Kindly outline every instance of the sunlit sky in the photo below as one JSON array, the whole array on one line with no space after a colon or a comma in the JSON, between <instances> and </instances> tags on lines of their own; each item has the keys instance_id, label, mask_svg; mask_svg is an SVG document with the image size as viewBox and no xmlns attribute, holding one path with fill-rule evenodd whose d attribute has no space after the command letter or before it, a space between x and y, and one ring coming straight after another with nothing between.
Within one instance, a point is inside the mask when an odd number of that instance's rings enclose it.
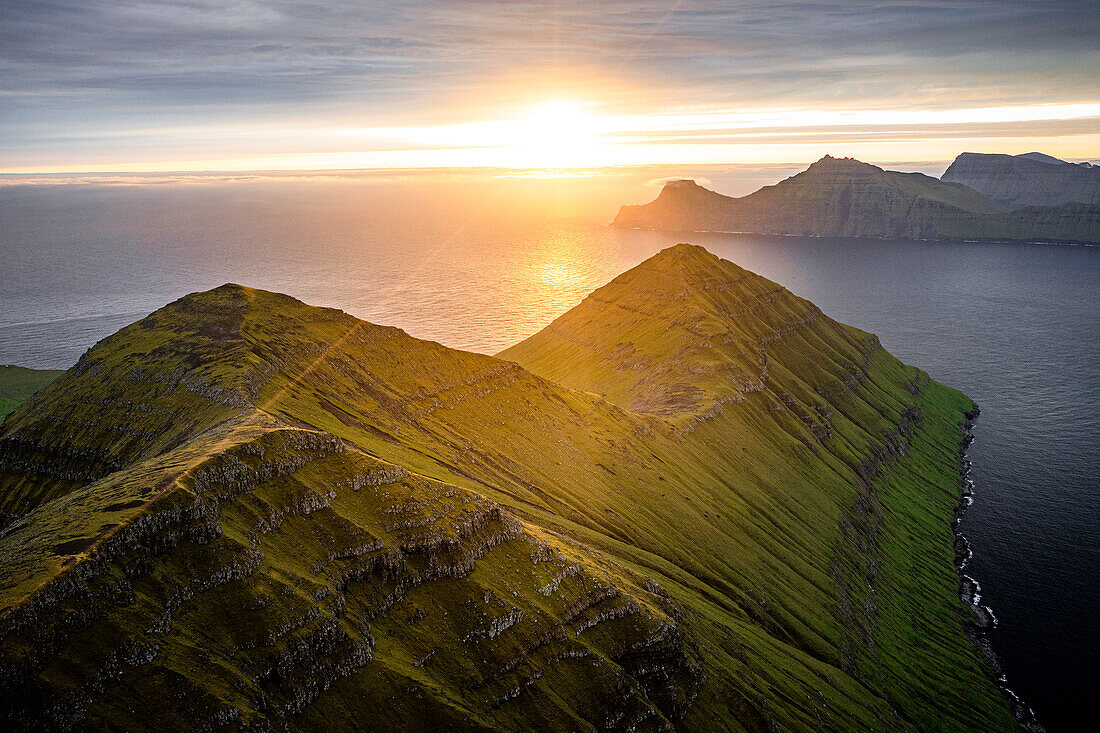
<instances>
[{"instance_id":1,"label":"sunlit sky","mask_svg":"<svg viewBox=\"0 0 1100 733\"><path fill-rule=\"evenodd\" d=\"M720 2L359 2L336 0L317 2L226 0L4 0L0 5L0 173L32 173L459 168L558 170L632 165L799 164L830 154L914 166L948 161L960 152L1044 152L1071 160L1100 159L1100 16L1091 2Z\"/></svg>"}]
</instances>

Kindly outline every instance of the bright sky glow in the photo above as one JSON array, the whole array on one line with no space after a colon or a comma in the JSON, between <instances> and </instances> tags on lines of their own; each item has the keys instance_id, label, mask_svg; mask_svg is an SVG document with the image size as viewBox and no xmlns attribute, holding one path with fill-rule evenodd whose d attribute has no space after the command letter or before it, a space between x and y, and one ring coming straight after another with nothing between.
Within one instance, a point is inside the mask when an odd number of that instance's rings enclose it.
<instances>
[{"instance_id":1,"label":"bright sky glow","mask_svg":"<svg viewBox=\"0 0 1100 733\"><path fill-rule=\"evenodd\" d=\"M362 0L266 0L262 3L219 0L130 0L124 3L45 3L40 0L6 0L0 4L0 173L124 172L492 167L534 171L663 164L809 163L824 154L857 156L875 162L947 162L961 151L1018 153L1038 150L1067 159L1100 159L1100 16L1093 0L1018 0L807 3L797 0L728 3L721 0L565 0L521 2L414 0L397 4Z\"/></svg>"},{"instance_id":2,"label":"bright sky glow","mask_svg":"<svg viewBox=\"0 0 1100 733\"><path fill-rule=\"evenodd\" d=\"M682 114L600 114L595 104L557 100L535 105L510 118L410 127L264 127L262 137L238 126L181 129L168 132L217 149L231 145L246 155L214 156L199 148L188 157L173 159L159 157L103 160L90 163L7 167L1 173L201 171L462 168L483 167L525 170L598 168L629 165L794 163L816 159L827 152L876 160L947 160L961 151L1023 153L1039 147L1050 154L1071 157L1100 150L1100 103L1052 104L936 110L814 110L810 109L720 110ZM1063 132L1037 140L1032 125L1053 122L1074 124L1076 132ZM265 154L263 147L286 148L304 139L323 151ZM165 130L129 131L133 139L165 135Z\"/></svg>"}]
</instances>

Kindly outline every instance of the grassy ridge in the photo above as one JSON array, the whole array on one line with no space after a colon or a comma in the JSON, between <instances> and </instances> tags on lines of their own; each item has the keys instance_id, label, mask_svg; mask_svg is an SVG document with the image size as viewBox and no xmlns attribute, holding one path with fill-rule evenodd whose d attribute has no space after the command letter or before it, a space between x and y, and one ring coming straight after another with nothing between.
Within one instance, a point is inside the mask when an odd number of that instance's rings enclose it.
<instances>
[{"instance_id":1,"label":"grassy ridge","mask_svg":"<svg viewBox=\"0 0 1100 733\"><path fill-rule=\"evenodd\" d=\"M721 465L711 482L728 482L742 501L720 507L712 494L702 513L710 526L692 526L689 517L699 510L685 501L675 514L694 544L674 561L741 600L739 607L776 637L851 675L875 695L861 704L881 726L888 721L932 730L1013 728L999 692L984 678L980 655L963 639L962 626L969 613L957 598L951 523L958 498L960 425L971 401L889 356L870 335L837 324L782 288L696 248L682 245L665 252L661 268L647 262L601 289L538 334L501 354L570 386L602 394L625 405L660 412L683 429L693 463L685 472ZM817 727L836 712L828 705L804 710L798 726ZM704 548L718 548L727 567L698 564ZM838 588L875 589L846 600ZM900 432L905 414L919 415L919 424ZM775 722L791 724L786 711L771 713ZM661 541L669 546L676 531L665 530ZM654 399L653 384L659 385L667 399ZM812 685L801 692L812 697L821 689ZM843 531L861 521L863 533ZM631 330L628 324L641 321L645 331Z\"/></svg>"},{"instance_id":2,"label":"grassy ridge","mask_svg":"<svg viewBox=\"0 0 1100 733\"><path fill-rule=\"evenodd\" d=\"M62 380L15 414L0 433L0 501L10 524L0 543L0 691L24 704L15 717L135 727L152 714L182 726L224 722L275 726L386 727L416 715L423 726L649 729L1005 730L1013 723L962 631L966 611L955 595L950 520L958 490L959 423L971 402L885 354L874 337L831 320L778 285L683 244L622 275L540 334L496 358L449 349L279 295L232 286L184 298L102 343ZM116 468L102 475L51 472L41 456L67 456L73 465ZM172 689L170 710L156 702L160 689Z\"/></svg>"}]
</instances>

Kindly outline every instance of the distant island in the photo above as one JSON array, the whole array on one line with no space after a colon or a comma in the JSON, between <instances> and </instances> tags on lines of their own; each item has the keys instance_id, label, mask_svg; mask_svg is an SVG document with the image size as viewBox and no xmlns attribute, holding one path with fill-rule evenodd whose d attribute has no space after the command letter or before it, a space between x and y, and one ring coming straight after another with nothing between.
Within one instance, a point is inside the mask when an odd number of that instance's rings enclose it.
<instances>
[{"instance_id":1,"label":"distant island","mask_svg":"<svg viewBox=\"0 0 1100 733\"><path fill-rule=\"evenodd\" d=\"M1057 206L1070 202L1100 204L1100 167L1087 163L1072 163L1040 153L1029 153L1017 155L962 153L940 178L944 181L963 184L978 191L1004 207L1018 209L1033 206Z\"/></svg>"},{"instance_id":2,"label":"distant island","mask_svg":"<svg viewBox=\"0 0 1100 733\"><path fill-rule=\"evenodd\" d=\"M678 231L736 232L810 236L866 237L909 239L1050 240L1074 242L1100 242L1100 206L1093 197L1089 202L1062 201L1055 205L1029 206L1012 209L965 184L919 174L890 171L853 159L826 156L799 174L740 198L724 196L687 180L667 182L657 199L648 204L622 207L612 224L616 227ZM961 178L960 171L973 167L957 160L948 171ZM1066 167L1092 176L1097 170L1065 163ZM1046 162L1028 161L1044 169L1062 168Z\"/></svg>"},{"instance_id":3,"label":"distant island","mask_svg":"<svg viewBox=\"0 0 1100 733\"><path fill-rule=\"evenodd\" d=\"M699 247L678 244L614 279L539 333L495 357L459 351L282 295L231 284L181 298L96 344L72 368L19 406L0 426L0 717L4 729L479 730L1010 731L1017 723L972 635L982 622L961 599L954 520L963 490L963 456L973 401L887 353L874 335L834 321L805 299ZM982 200L963 187L941 183L959 199ZM852 169L851 161L826 161L819 168Z\"/></svg>"}]
</instances>

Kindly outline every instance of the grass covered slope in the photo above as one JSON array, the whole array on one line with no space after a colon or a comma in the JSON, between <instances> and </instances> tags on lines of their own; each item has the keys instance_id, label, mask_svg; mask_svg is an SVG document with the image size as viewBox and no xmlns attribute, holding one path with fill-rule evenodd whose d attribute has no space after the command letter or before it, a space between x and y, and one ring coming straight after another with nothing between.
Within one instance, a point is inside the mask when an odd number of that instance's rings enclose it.
<instances>
[{"instance_id":1,"label":"grass covered slope","mask_svg":"<svg viewBox=\"0 0 1100 733\"><path fill-rule=\"evenodd\" d=\"M721 515L704 513L705 524L692 526L694 507L676 502L674 511L698 558L714 546L737 567L727 570L752 616L778 636L849 673L896 708L874 708L875 718L936 730L1010 726L997 694L982 676L982 664L960 633L969 613L957 600L950 524L958 496L958 422L973 405L965 397L890 357L871 335L834 322L808 302L773 283L691 245L677 245L615 279L538 334L500 354L571 388L593 392L632 410L659 413L684 435L685 447L671 455L692 455L691 472L723 466L711 480L729 482L728 491L706 497L711 511L719 501ZM975 711L993 710L983 724ZM701 573L691 560L677 561ZM832 599L814 594L823 586Z\"/></svg>"},{"instance_id":2,"label":"grass covered slope","mask_svg":"<svg viewBox=\"0 0 1100 733\"><path fill-rule=\"evenodd\" d=\"M222 288L206 294L200 299L182 299L101 341L62 377L38 393L8 417L0 430L0 528L8 517L24 514L46 501L190 440L194 435L252 409L251 395L262 366L240 337L239 328L249 304L247 291Z\"/></svg>"},{"instance_id":3,"label":"grass covered slope","mask_svg":"<svg viewBox=\"0 0 1100 733\"><path fill-rule=\"evenodd\" d=\"M983 239L1051 239L1073 241L1100 241L1100 206L1093 204L1069 204L1062 206L1039 206L1012 212L978 192L960 183L939 180L922 174L889 171L852 159L826 156L801 173L740 198L726 197L685 180L667 184L656 200L641 206L622 206L613 224L619 227L684 231L726 231L811 236L843 236L918 239L966 238Z\"/></svg>"},{"instance_id":4,"label":"grass covered slope","mask_svg":"<svg viewBox=\"0 0 1100 733\"><path fill-rule=\"evenodd\" d=\"M33 369L12 365L0 366L0 422L8 414L38 391L62 374L63 370L45 370Z\"/></svg>"},{"instance_id":5,"label":"grass covered slope","mask_svg":"<svg viewBox=\"0 0 1100 733\"><path fill-rule=\"evenodd\" d=\"M959 428L971 401L890 357L872 336L839 324L773 283L691 246L680 244L616 279L540 334L495 358L458 351L275 294L230 286L184 298L99 344L36 405L25 405L0 431L7 524L0 541L0 694L12 703L0 717L23 727L138 726L160 719L177 726L382 728L406 725L476 728L749 730L794 729L1006 730L1014 721L963 632L969 613L957 598L950 519L959 494ZM45 456L71 454L110 471L59 480ZM100 410L97 393L110 394L118 409ZM192 400L187 422L177 410Z\"/></svg>"}]
</instances>

